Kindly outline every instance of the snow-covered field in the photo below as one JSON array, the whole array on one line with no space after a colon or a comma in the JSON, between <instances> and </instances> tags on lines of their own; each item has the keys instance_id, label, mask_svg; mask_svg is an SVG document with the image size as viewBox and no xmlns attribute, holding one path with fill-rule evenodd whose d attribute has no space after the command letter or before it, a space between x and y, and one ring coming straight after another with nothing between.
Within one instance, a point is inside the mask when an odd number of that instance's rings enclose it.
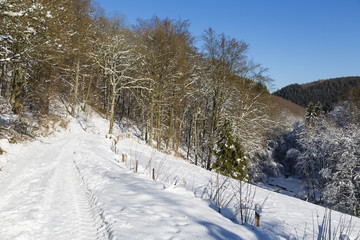
<instances>
[{"instance_id":1,"label":"snow-covered field","mask_svg":"<svg viewBox=\"0 0 360 240\"><path fill-rule=\"evenodd\" d=\"M254 203L263 204L260 228L235 223L226 218L210 207L211 203L207 198L210 180L214 180L216 175L176 157L159 152L148 146L131 135L123 133L119 128L113 136L106 136L108 122L94 114L86 118L71 119L67 130L62 130L47 138L39 139L30 143L11 145L5 140L0 140L0 147L6 151L0 158L0 235L0 239L287 239L291 236L300 239L313 239L325 212L324 208L287 196L259 188L252 187L256 193ZM331 228L336 229L340 221L348 222L351 218L332 211ZM352 217L353 237L357 235L360 229L360 219ZM236 210L231 203L223 212L228 216L235 216ZM115 149L119 153L114 153L114 136L119 136ZM151 179L151 169L155 169L156 182ZM129 155L126 164L122 160L122 153ZM136 160L139 164L138 173L134 173Z\"/></svg>"}]
</instances>

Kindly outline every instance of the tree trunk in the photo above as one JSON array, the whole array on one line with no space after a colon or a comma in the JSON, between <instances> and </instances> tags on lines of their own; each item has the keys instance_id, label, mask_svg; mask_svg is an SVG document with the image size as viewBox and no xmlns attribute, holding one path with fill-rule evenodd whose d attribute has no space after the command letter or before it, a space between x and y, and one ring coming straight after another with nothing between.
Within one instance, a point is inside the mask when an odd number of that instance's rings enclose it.
<instances>
[{"instance_id":1,"label":"tree trunk","mask_svg":"<svg viewBox=\"0 0 360 240\"><path fill-rule=\"evenodd\" d=\"M198 158L197 154L198 150L197 147L198 149L197 138L197 110L196 108L196 113L194 115L194 153L195 161L195 165L198 165Z\"/></svg>"},{"instance_id":2,"label":"tree trunk","mask_svg":"<svg viewBox=\"0 0 360 240\"><path fill-rule=\"evenodd\" d=\"M206 169L209 170L210 170L211 166L212 152L212 140L209 145L208 149L209 153L208 151L208 156L206 164Z\"/></svg>"},{"instance_id":3,"label":"tree trunk","mask_svg":"<svg viewBox=\"0 0 360 240\"><path fill-rule=\"evenodd\" d=\"M142 118L141 123L141 138L144 139L144 135L145 121L145 117L143 108L141 106L141 120Z\"/></svg>"},{"instance_id":4,"label":"tree trunk","mask_svg":"<svg viewBox=\"0 0 360 240\"><path fill-rule=\"evenodd\" d=\"M117 93L116 90L116 84L113 84L112 89L112 97L111 102L110 115L110 119L109 119L110 121L109 134L112 134L113 130L114 120L114 110L116 94Z\"/></svg>"},{"instance_id":5,"label":"tree trunk","mask_svg":"<svg viewBox=\"0 0 360 240\"><path fill-rule=\"evenodd\" d=\"M160 103L158 109L158 117L157 121L158 119L157 126L157 150L160 150L161 148L161 138L162 140L161 132L162 128L161 130L162 114L162 109Z\"/></svg>"},{"instance_id":6,"label":"tree trunk","mask_svg":"<svg viewBox=\"0 0 360 240\"><path fill-rule=\"evenodd\" d=\"M170 135L172 135L173 121L173 117L174 111L172 106L171 108L169 120L168 133L166 144L166 149L168 149L169 148L170 140L172 136Z\"/></svg>"},{"instance_id":7,"label":"tree trunk","mask_svg":"<svg viewBox=\"0 0 360 240\"><path fill-rule=\"evenodd\" d=\"M189 125L188 138L187 153L187 159L189 159L190 152L191 146L191 138L192 128L192 124L193 118L191 118L190 121Z\"/></svg>"},{"instance_id":8,"label":"tree trunk","mask_svg":"<svg viewBox=\"0 0 360 240\"><path fill-rule=\"evenodd\" d=\"M206 164L206 169L209 170L210 170L211 166L212 156L214 144L215 138L215 119L213 119L211 125L211 129L209 135L210 138L208 148L208 156ZM215 118L214 115L213 118Z\"/></svg>"},{"instance_id":9,"label":"tree trunk","mask_svg":"<svg viewBox=\"0 0 360 240\"><path fill-rule=\"evenodd\" d=\"M125 98L126 100L125 93L126 95L125 91L119 98L118 100L119 104L119 114L120 116L119 115L120 122L122 120L125 115ZM120 103L121 100L121 105Z\"/></svg>"},{"instance_id":10,"label":"tree trunk","mask_svg":"<svg viewBox=\"0 0 360 240\"><path fill-rule=\"evenodd\" d=\"M151 93L151 97L150 114L150 121L149 138L149 146L152 146L153 125L154 111L154 93Z\"/></svg>"},{"instance_id":11,"label":"tree trunk","mask_svg":"<svg viewBox=\"0 0 360 240\"><path fill-rule=\"evenodd\" d=\"M75 75L74 84L74 90L72 99L73 99L71 112L71 116L75 117L75 107L76 109L78 99L77 98L78 93L79 79L80 64L80 60L78 59L76 63Z\"/></svg>"},{"instance_id":12,"label":"tree trunk","mask_svg":"<svg viewBox=\"0 0 360 240\"><path fill-rule=\"evenodd\" d=\"M146 117L145 121L146 126L145 133L145 142L149 141L148 140L148 136L149 124L148 118ZM146 115L147 117L148 115L148 113L146 113Z\"/></svg>"},{"instance_id":13,"label":"tree trunk","mask_svg":"<svg viewBox=\"0 0 360 240\"><path fill-rule=\"evenodd\" d=\"M111 78L107 81L106 88L107 91L106 92L107 96L106 101L106 120L110 119L109 118L109 113L110 111L109 106L110 108L111 94L112 94L110 88L111 90L110 85L111 80L112 82L111 76L108 77Z\"/></svg>"},{"instance_id":14,"label":"tree trunk","mask_svg":"<svg viewBox=\"0 0 360 240\"><path fill-rule=\"evenodd\" d=\"M92 72L91 70L89 83L86 96L85 98L84 107L83 109L85 113L86 109L89 99L89 96L91 91L92 79L93 79L92 76Z\"/></svg>"},{"instance_id":15,"label":"tree trunk","mask_svg":"<svg viewBox=\"0 0 360 240\"><path fill-rule=\"evenodd\" d=\"M158 131L157 127L158 119L158 113L157 115L158 111L159 105L158 103L154 108L154 121L153 119L154 123L152 124L154 124L153 137L153 141L156 141L157 139Z\"/></svg>"},{"instance_id":16,"label":"tree trunk","mask_svg":"<svg viewBox=\"0 0 360 240\"><path fill-rule=\"evenodd\" d=\"M204 143L205 141L205 137L207 132L206 125L206 120L205 118L202 122L202 134L201 138L199 142ZM201 159L201 165L204 166L205 166L206 163L205 154L206 153L205 144L202 144L201 147L202 156Z\"/></svg>"},{"instance_id":17,"label":"tree trunk","mask_svg":"<svg viewBox=\"0 0 360 240\"><path fill-rule=\"evenodd\" d=\"M17 71L15 70L12 71L11 89L9 101L9 102L12 107L15 103L15 100L16 86ZM13 66L13 69L17 68L15 67L17 66Z\"/></svg>"},{"instance_id":18,"label":"tree trunk","mask_svg":"<svg viewBox=\"0 0 360 240\"><path fill-rule=\"evenodd\" d=\"M211 166L212 154L215 141L216 131L218 124L220 116L220 109L219 105L220 103L219 94L219 90L216 90L215 93L214 100L213 98L213 103L211 123L211 129L209 135L210 135L209 150L207 162L206 167L206 169L210 170Z\"/></svg>"},{"instance_id":19,"label":"tree trunk","mask_svg":"<svg viewBox=\"0 0 360 240\"><path fill-rule=\"evenodd\" d=\"M7 68L6 62L3 62L2 71L1 84L1 96L5 97L7 85L6 78L7 70L6 66ZM4 57L5 59L7 58L7 54L5 50L5 55ZM5 48L6 50L7 46L5 46Z\"/></svg>"},{"instance_id":20,"label":"tree trunk","mask_svg":"<svg viewBox=\"0 0 360 240\"><path fill-rule=\"evenodd\" d=\"M132 104L132 96L129 90L128 92L127 90L128 94L128 100L127 111L127 115L128 121L129 121L131 117L131 114L132 110L131 112Z\"/></svg>"},{"instance_id":21,"label":"tree trunk","mask_svg":"<svg viewBox=\"0 0 360 240\"><path fill-rule=\"evenodd\" d=\"M1 96L5 97L6 85L6 63L3 63L2 70L1 83L0 81L1 85Z\"/></svg>"},{"instance_id":22,"label":"tree trunk","mask_svg":"<svg viewBox=\"0 0 360 240\"><path fill-rule=\"evenodd\" d=\"M23 87L22 78L22 68L20 64L17 69L17 71L14 71L13 76L12 89L10 99L10 103L13 109L13 112L17 114L21 112L22 106Z\"/></svg>"}]
</instances>

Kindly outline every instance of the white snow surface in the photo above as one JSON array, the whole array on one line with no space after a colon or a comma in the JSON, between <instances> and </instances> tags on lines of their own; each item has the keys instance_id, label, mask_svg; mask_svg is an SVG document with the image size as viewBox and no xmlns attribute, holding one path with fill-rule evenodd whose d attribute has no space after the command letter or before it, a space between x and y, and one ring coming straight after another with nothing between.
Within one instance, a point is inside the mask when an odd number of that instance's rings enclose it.
<instances>
[{"instance_id":1,"label":"white snow surface","mask_svg":"<svg viewBox=\"0 0 360 240\"><path fill-rule=\"evenodd\" d=\"M71 119L68 130L61 130L52 136L27 143L12 145L0 139L0 147L7 152L0 156L0 239L221 239L287 239L294 236L298 239L313 239L313 232L317 230L317 223L321 222L325 209L298 199L276 193L260 188L256 188L255 203L261 204L262 208L260 228L235 223L211 208L209 200L201 199L208 181L217 175L176 157L159 152L133 137L134 131L127 135L118 128L112 137L106 135L108 122L95 114L85 118ZM332 225L336 227L341 219L349 220L351 217L332 212ZM356 236L360 228L360 220L352 217L353 236ZM121 136L116 145L117 154L113 152L114 136ZM121 161L122 153L129 155L126 164ZM151 171L154 167L156 181L151 179ZM134 173L136 159L139 163L138 172ZM229 206L230 212L235 210Z\"/></svg>"}]
</instances>

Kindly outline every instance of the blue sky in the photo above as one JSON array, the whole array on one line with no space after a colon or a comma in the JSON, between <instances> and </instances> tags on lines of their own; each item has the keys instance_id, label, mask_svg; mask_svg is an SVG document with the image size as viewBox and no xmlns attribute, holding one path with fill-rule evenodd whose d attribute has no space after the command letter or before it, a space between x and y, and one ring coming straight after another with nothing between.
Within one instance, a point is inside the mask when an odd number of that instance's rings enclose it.
<instances>
[{"instance_id":1,"label":"blue sky","mask_svg":"<svg viewBox=\"0 0 360 240\"><path fill-rule=\"evenodd\" d=\"M256 63L260 63L269 69L268 75L275 80L272 91L293 83L304 83L329 78L347 76L360 76L360 0L190 0L96 0L108 15L116 12L126 16L128 24L136 24L136 18L148 19L155 15L161 18L168 17L176 19L190 20L190 30L200 43L200 37L205 28L211 27L218 33L224 32L228 36L247 42L250 46L247 56Z\"/></svg>"}]
</instances>

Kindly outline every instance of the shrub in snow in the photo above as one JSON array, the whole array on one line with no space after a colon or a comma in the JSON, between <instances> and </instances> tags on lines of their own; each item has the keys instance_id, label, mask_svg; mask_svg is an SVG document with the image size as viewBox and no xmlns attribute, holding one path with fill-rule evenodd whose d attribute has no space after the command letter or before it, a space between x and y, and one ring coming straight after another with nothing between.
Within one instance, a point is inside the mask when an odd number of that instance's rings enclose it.
<instances>
[{"instance_id":1,"label":"shrub in snow","mask_svg":"<svg viewBox=\"0 0 360 240\"><path fill-rule=\"evenodd\" d=\"M332 211L328 209L326 209L324 214L321 220L320 220L318 215L317 217L318 233L313 232L313 239L323 240L350 240L349 236L353 235L354 236L352 233L354 229L355 225L352 222L352 217L349 219L344 215L341 216L339 222L336 224L334 224L332 216ZM355 239L360 239L360 232L356 235Z\"/></svg>"},{"instance_id":2,"label":"shrub in snow","mask_svg":"<svg viewBox=\"0 0 360 240\"><path fill-rule=\"evenodd\" d=\"M201 198L205 199L207 198L216 204L217 208L218 206L218 210L220 213L222 208L227 208L232 201L236 196L236 192L232 191L233 185L232 179L226 176L225 176L218 174L214 180L214 178L210 178L206 187L205 187L203 192Z\"/></svg>"}]
</instances>

